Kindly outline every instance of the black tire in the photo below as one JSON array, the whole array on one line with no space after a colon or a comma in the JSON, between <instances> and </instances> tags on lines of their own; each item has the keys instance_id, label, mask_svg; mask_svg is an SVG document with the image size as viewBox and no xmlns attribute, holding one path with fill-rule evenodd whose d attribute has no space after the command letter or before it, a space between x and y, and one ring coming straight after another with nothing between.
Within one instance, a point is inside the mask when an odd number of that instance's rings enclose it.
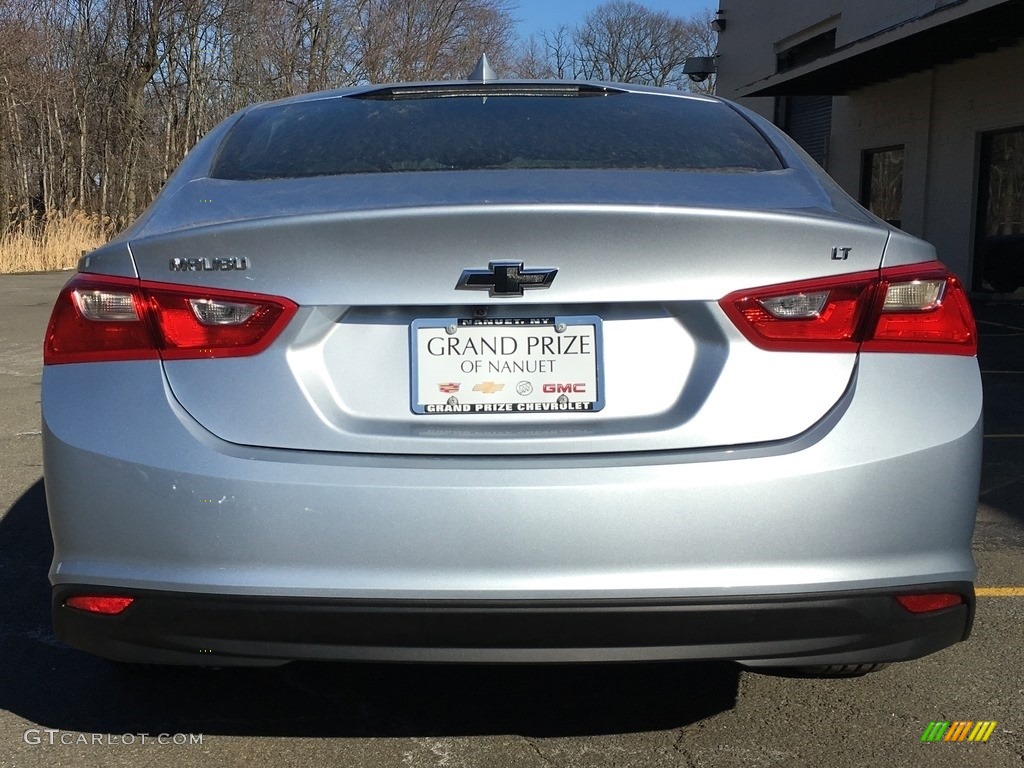
<instances>
[{"instance_id":1,"label":"black tire","mask_svg":"<svg viewBox=\"0 0 1024 768\"><path fill-rule=\"evenodd\" d=\"M871 664L829 665L811 666L794 668L793 670L800 675L810 677L833 678L840 678L859 677L883 669L889 665L885 663L873 663Z\"/></svg>"},{"instance_id":2,"label":"black tire","mask_svg":"<svg viewBox=\"0 0 1024 768\"><path fill-rule=\"evenodd\" d=\"M883 669L890 665L887 663L868 663L864 664L830 665L780 666L746 666L747 671L765 675L794 678L831 678L835 679L859 677Z\"/></svg>"}]
</instances>

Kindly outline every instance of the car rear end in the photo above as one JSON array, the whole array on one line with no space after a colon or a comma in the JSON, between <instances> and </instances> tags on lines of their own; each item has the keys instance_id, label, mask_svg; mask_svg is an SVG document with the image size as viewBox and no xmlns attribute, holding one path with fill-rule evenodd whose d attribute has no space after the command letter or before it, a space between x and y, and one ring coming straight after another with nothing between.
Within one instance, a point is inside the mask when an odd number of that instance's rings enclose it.
<instances>
[{"instance_id":1,"label":"car rear end","mask_svg":"<svg viewBox=\"0 0 1024 768\"><path fill-rule=\"evenodd\" d=\"M86 650L122 660L201 664L273 664L295 659L511 661L734 659L753 664L862 664L915 658L965 638L973 610L971 539L980 468L980 388L974 327L964 290L926 245L879 222L846 199L775 129L725 102L600 86L466 84L366 90L257 108L236 118L196 148L155 205L126 236L91 255L58 300L46 341L43 398L46 486L55 546L52 576L57 636Z\"/></svg>"}]
</instances>

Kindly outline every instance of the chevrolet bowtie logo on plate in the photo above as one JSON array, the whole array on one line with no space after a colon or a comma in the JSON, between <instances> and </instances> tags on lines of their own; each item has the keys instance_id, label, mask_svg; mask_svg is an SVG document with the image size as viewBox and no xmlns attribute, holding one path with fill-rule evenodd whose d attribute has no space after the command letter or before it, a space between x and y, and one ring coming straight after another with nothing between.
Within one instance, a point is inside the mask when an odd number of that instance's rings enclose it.
<instances>
[{"instance_id":1,"label":"chevrolet bowtie logo on plate","mask_svg":"<svg viewBox=\"0 0 1024 768\"><path fill-rule=\"evenodd\" d=\"M502 297L523 296L524 289L537 289L549 287L557 273L557 268L524 269L524 262L502 261L491 261L487 270L464 270L455 289L470 290L488 290L490 297Z\"/></svg>"}]
</instances>

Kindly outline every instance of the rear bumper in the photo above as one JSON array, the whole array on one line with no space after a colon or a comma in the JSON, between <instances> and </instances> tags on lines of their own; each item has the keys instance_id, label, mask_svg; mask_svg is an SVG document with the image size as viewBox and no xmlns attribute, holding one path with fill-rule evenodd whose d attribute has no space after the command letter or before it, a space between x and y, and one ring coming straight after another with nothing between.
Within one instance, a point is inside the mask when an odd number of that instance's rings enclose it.
<instances>
[{"instance_id":1,"label":"rear bumper","mask_svg":"<svg viewBox=\"0 0 1024 768\"><path fill-rule=\"evenodd\" d=\"M962 640L970 624L970 605L931 616L906 616L890 596L951 584L967 596L976 573L971 547L980 470L980 379L975 361L877 355L863 360L855 384L841 403L814 428L785 442L705 451L510 457L439 457L309 453L231 445L202 430L167 393L159 365L142 362L48 367L43 374L43 437L47 500L54 542L55 621L60 638L99 655L132 660L202 664L273 663L300 658L492 661L675 659L738 659L750 663L853 664L913 658ZM62 607L68 591L94 589L140 597L129 613L114 619L84 615ZM118 381L119 395L82 404L80 393L104 391ZM922 398L937 370L945 386Z\"/></svg>"},{"instance_id":2,"label":"rear bumper","mask_svg":"<svg viewBox=\"0 0 1024 768\"><path fill-rule=\"evenodd\" d=\"M783 443L700 451L522 457L451 457L327 454L236 446L213 437L181 410L166 391L158 364L132 363L48 367L43 374L43 440L47 500L54 542L51 583L97 585L169 592L338 599L497 600L704 598L894 589L921 584L972 581L976 572L971 550L980 468L980 380L974 360L907 361L879 355L863 364L851 394L814 429ZM81 403L81 392L102 391L118 380L119 396ZM945 385L926 399L920 396L938 367Z\"/></svg>"},{"instance_id":3,"label":"rear bumper","mask_svg":"<svg viewBox=\"0 0 1024 768\"><path fill-rule=\"evenodd\" d=\"M892 592L875 590L780 597L741 597L729 599L488 601L340 600L248 597L119 590L64 584L53 589L53 616L57 636L65 642L98 655L129 662L231 666L278 664L293 660L330 660L497 663L592 662L676 660L736 660L756 666L877 663L908 660L931 653L968 637L973 620L974 592L970 582L925 585L915 591L953 592L964 596L964 604L927 614L912 614L898 605ZM94 615L65 606L65 599L76 594L128 594L136 601L118 616Z\"/></svg>"}]
</instances>

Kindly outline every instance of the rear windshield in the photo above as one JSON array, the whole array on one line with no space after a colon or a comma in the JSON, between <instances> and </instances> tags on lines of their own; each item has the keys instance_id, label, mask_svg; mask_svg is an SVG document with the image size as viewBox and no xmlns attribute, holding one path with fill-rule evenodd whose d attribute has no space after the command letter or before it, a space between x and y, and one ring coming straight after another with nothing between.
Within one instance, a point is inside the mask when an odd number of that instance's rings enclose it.
<instances>
[{"instance_id":1,"label":"rear windshield","mask_svg":"<svg viewBox=\"0 0 1024 768\"><path fill-rule=\"evenodd\" d=\"M497 169L631 169L733 172L771 171L782 167L777 155L757 130L728 106L717 102L622 92L561 90L534 93L468 92L451 89L438 92L386 91L363 97L339 97L258 108L243 116L225 139L210 174L215 178L245 180L373 173Z\"/></svg>"}]
</instances>

